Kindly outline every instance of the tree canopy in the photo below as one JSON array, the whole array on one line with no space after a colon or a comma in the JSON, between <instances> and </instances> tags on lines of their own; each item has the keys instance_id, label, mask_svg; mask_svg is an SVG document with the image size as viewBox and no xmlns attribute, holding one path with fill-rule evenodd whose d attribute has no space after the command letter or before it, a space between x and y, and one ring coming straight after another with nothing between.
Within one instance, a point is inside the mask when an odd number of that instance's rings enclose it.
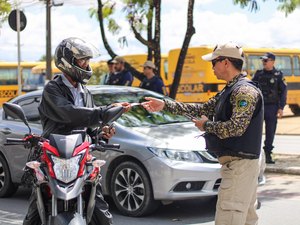
<instances>
[{"instance_id":1,"label":"tree canopy","mask_svg":"<svg viewBox=\"0 0 300 225\"><path fill-rule=\"evenodd\" d=\"M300 0L276 0L274 1L279 2L278 9L279 10L286 13L285 14L286 16L291 13L298 7L300 6ZM248 8L252 11L256 11L259 10L259 5L257 0L233 0L233 4L237 5L237 4L241 6L241 8L250 7ZM267 0L262 0L260 1L264 2Z\"/></svg>"},{"instance_id":2,"label":"tree canopy","mask_svg":"<svg viewBox=\"0 0 300 225\"><path fill-rule=\"evenodd\" d=\"M0 28L2 24L2 23L7 20L9 13L11 10L11 4L7 1L9 0L0 0Z\"/></svg>"}]
</instances>

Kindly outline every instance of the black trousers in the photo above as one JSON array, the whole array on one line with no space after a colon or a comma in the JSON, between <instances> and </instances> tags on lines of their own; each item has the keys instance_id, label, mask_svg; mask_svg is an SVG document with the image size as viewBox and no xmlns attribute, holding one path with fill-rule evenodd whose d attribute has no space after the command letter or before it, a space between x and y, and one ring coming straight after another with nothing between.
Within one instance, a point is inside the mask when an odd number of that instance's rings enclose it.
<instances>
[{"instance_id":1,"label":"black trousers","mask_svg":"<svg viewBox=\"0 0 300 225\"><path fill-rule=\"evenodd\" d=\"M99 183L96 188L95 205L94 212L92 218L92 219L89 225L95 225L99 224L104 225L111 225L113 224L112 215L109 211L109 207L102 194L102 189L100 183ZM37 189L33 188L32 193L29 200L29 205L27 214L23 222L23 225L41 225L41 220L38 211L36 202L37 200L36 194L36 190Z\"/></svg>"},{"instance_id":2,"label":"black trousers","mask_svg":"<svg viewBox=\"0 0 300 225\"><path fill-rule=\"evenodd\" d=\"M271 154L274 147L273 144L274 139L276 131L277 123L277 118L278 106L273 104L269 105L264 105L264 111L265 129L265 133L264 150L266 154L266 157L270 157Z\"/></svg>"}]
</instances>

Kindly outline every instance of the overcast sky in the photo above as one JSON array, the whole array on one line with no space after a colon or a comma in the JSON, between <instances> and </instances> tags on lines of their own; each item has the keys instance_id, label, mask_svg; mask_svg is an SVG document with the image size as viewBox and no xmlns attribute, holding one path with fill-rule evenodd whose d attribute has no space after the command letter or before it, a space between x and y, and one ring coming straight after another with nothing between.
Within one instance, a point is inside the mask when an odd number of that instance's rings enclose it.
<instances>
[{"instance_id":1,"label":"overcast sky","mask_svg":"<svg viewBox=\"0 0 300 225\"><path fill-rule=\"evenodd\" d=\"M281 12L277 10L278 3L274 0L270 0L264 3L259 0L260 10L256 12L250 12L248 8L242 9L238 6L234 6L231 0L195 0L194 15L194 25L196 29L196 33L192 38L190 46L213 45L230 41L235 41L243 46L256 47L300 48L300 31L297 24L300 20L300 10L298 9L287 17ZM52 15L52 51L53 53L57 45L62 39L73 36L79 37L89 41L99 48L101 53L100 60L105 60L109 58L106 51L103 46L100 34L99 25L95 18L89 18L88 11L88 7L97 7L97 0L64 0L65 4L59 7L52 7L51 11ZM46 13L45 6L41 1L35 0L23 0L20 7L26 15L27 21L27 26L21 33L21 61L35 61L40 59L46 53ZM169 50L181 47L184 37L186 29L187 7L188 0L162 0L161 32L162 34L161 41L162 53L168 53ZM122 14L120 14L116 17L123 28L121 32L118 36L113 36L107 32L107 36L116 54L120 55L140 53L146 53L146 48L137 42L137 40L132 36L127 24ZM5 61L17 61L17 33L10 28L8 23L4 23L0 29L0 60ZM128 40L128 46L123 47L119 45L117 41L120 36L127 36Z\"/></svg>"}]
</instances>

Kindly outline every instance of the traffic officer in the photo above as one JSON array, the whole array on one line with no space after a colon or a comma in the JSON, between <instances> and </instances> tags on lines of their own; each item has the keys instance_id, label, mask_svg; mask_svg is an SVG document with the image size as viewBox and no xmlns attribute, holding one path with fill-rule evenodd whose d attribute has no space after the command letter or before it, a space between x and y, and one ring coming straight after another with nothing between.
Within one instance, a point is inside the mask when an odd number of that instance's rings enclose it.
<instances>
[{"instance_id":1,"label":"traffic officer","mask_svg":"<svg viewBox=\"0 0 300 225\"><path fill-rule=\"evenodd\" d=\"M254 75L252 80L259 83L264 99L264 108L265 134L264 149L266 157L266 163L273 164L275 163L272 157L272 149L274 148L273 143L276 130L277 122L277 118L281 118L283 115L283 110L286 104L287 90L287 85L284 78L283 73L275 68L274 65L276 57L273 53L268 52L263 56L261 57L263 65L263 70L257 70Z\"/></svg>"},{"instance_id":2,"label":"traffic officer","mask_svg":"<svg viewBox=\"0 0 300 225\"><path fill-rule=\"evenodd\" d=\"M124 58L119 56L116 56L112 62L115 63L115 73L110 76L108 82L109 85L118 85L131 86L133 81L133 77L131 73L126 69L125 68L125 62L126 62Z\"/></svg>"},{"instance_id":3,"label":"traffic officer","mask_svg":"<svg viewBox=\"0 0 300 225\"><path fill-rule=\"evenodd\" d=\"M217 45L214 49L212 53L202 56L202 59L211 62L213 71L217 78L226 81L226 86L215 96L211 98L205 103L183 103L175 101L171 101L166 98L162 99L147 97L144 98L148 101L142 103L142 106L150 112L165 110L178 115L184 115L191 119L197 128L205 132L204 138L205 138L208 151L215 154L222 165L221 170L221 182L218 192L218 199L216 207L215 225L258 225L258 216L256 212L256 203L257 197L256 193L259 170L259 158L261 150L261 141L263 122L263 97L258 87L242 73L242 67L245 60L242 48L235 44L230 42L225 44ZM209 119L212 115L213 119Z\"/></svg>"},{"instance_id":4,"label":"traffic officer","mask_svg":"<svg viewBox=\"0 0 300 225\"><path fill-rule=\"evenodd\" d=\"M145 77L140 84L139 87L142 88L149 90L165 95L167 95L166 87L165 86L163 82L159 77L155 75L154 71L156 68L153 62L151 61L147 61L142 65L143 67L143 73L145 76Z\"/></svg>"}]
</instances>

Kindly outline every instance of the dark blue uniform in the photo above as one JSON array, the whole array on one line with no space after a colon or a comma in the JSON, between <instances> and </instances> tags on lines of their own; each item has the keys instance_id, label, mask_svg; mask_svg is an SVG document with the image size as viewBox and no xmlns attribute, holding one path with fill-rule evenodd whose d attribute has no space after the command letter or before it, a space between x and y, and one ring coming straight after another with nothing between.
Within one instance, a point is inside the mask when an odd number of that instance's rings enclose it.
<instances>
[{"instance_id":1,"label":"dark blue uniform","mask_svg":"<svg viewBox=\"0 0 300 225\"><path fill-rule=\"evenodd\" d=\"M272 161L271 157L272 149L274 148L273 143L276 130L277 122L277 115L278 109L283 109L286 104L287 89L287 85L284 78L282 72L274 68L270 71L262 70L258 70L254 75L252 80L259 83L264 99L264 109L265 131L265 135L264 148L266 155L266 161Z\"/></svg>"},{"instance_id":2,"label":"dark blue uniform","mask_svg":"<svg viewBox=\"0 0 300 225\"><path fill-rule=\"evenodd\" d=\"M131 86L133 81L133 77L131 73L127 70L124 70L118 73L112 74L111 74L109 78L108 83L110 85L116 85Z\"/></svg>"},{"instance_id":3,"label":"dark blue uniform","mask_svg":"<svg viewBox=\"0 0 300 225\"><path fill-rule=\"evenodd\" d=\"M142 82L141 82L139 87L145 89L150 90L164 95L168 95L167 94L166 88L162 80L157 76L154 76L150 79L144 78Z\"/></svg>"}]
</instances>

